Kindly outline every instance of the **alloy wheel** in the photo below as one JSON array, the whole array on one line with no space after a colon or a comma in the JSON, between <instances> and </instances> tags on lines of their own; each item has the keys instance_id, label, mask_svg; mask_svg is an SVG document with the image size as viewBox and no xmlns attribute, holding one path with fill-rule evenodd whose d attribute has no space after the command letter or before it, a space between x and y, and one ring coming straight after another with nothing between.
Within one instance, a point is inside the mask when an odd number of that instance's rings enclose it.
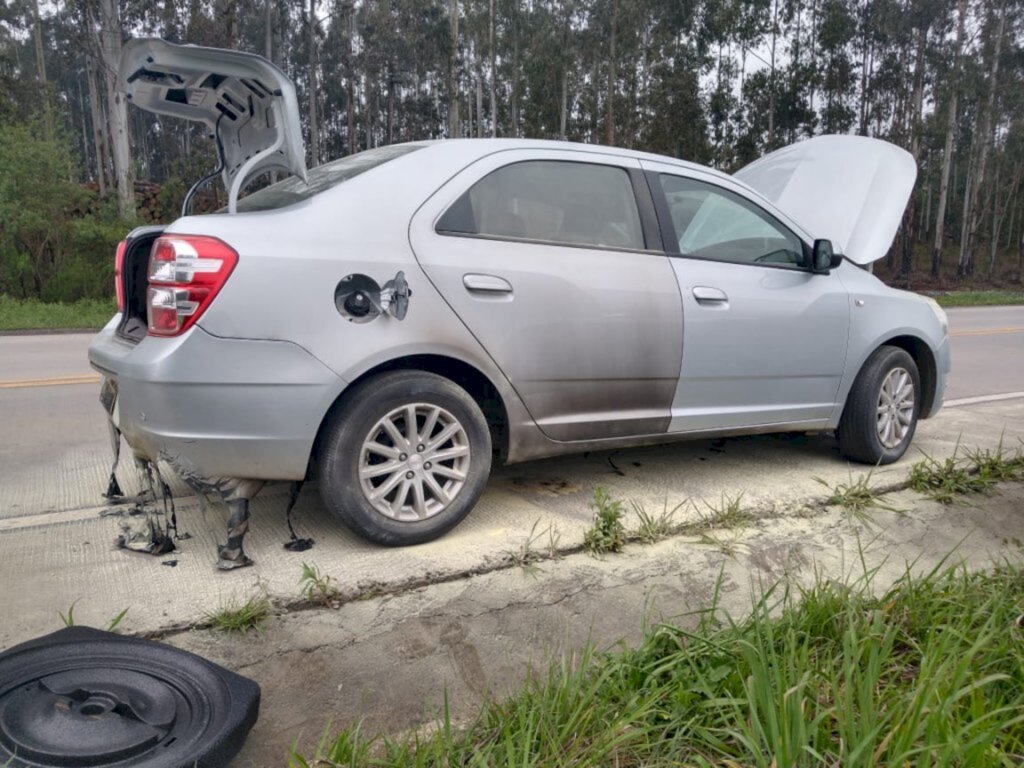
<instances>
[{"instance_id":1,"label":"alloy wheel","mask_svg":"<svg viewBox=\"0 0 1024 768\"><path fill-rule=\"evenodd\" d=\"M877 404L877 434L880 442L886 449L893 449L901 444L909 432L913 423L915 400L914 383L911 374L903 367L893 367L883 380Z\"/></svg>"},{"instance_id":2,"label":"alloy wheel","mask_svg":"<svg viewBox=\"0 0 1024 768\"><path fill-rule=\"evenodd\" d=\"M378 420L366 436L361 446L359 462L359 481L364 496L376 510L387 517L400 522L413 522L431 518L445 510L464 487L469 471L471 456L468 434L459 420L444 408L428 403L411 403L397 408Z\"/></svg>"}]
</instances>

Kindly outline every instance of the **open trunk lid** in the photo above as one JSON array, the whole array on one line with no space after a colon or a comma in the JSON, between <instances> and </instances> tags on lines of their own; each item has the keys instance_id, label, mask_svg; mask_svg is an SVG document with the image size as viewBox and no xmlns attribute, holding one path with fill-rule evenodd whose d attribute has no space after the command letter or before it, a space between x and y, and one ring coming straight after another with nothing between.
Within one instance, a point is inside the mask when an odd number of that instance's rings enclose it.
<instances>
[{"instance_id":1,"label":"open trunk lid","mask_svg":"<svg viewBox=\"0 0 1024 768\"><path fill-rule=\"evenodd\" d=\"M916 179L916 163L908 152L888 142L860 136L826 135L799 142L771 153L739 170L734 176L761 194L817 238L830 239L836 252L860 265L866 265L883 257L891 246Z\"/></svg>"},{"instance_id":2,"label":"open trunk lid","mask_svg":"<svg viewBox=\"0 0 1024 768\"><path fill-rule=\"evenodd\" d=\"M224 182L229 194L228 211L234 214L239 193L248 179L263 171L280 170L307 179L297 99L293 85L279 68L260 56L242 52L170 43L158 38L136 38L125 43L120 62L120 83L128 98L135 106L152 112L203 122L209 127L217 145Z\"/></svg>"}]
</instances>

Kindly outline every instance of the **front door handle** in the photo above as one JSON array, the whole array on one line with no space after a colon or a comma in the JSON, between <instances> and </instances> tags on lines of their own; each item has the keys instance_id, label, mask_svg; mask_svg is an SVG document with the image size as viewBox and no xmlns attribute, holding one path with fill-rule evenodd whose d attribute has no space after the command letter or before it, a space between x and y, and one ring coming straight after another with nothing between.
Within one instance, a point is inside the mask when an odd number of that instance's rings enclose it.
<instances>
[{"instance_id":1,"label":"front door handle","mask_svg":"<svg viewBox=\"0 0 1024 768\"><path fill-rule=\"evenodd\" d=\"M469 273L464 275L463 279L463 283L466 289L472 292L495 294L510 294L514 291L512 285L505 279L497 276L484 274Z\"/></svg>"},{"instance_id":2,"label":"front door handle","mask_svg":"<svg viewBox=\"0 0 1024 768\"><path fill-rule=\"evenodd\" d=\"M728 297L725 292L717 288L702 286L697 286L692 289L692 293L696 301L701 304L712 305L719 305L728 303Z\"/></svg>"}]
</instances>

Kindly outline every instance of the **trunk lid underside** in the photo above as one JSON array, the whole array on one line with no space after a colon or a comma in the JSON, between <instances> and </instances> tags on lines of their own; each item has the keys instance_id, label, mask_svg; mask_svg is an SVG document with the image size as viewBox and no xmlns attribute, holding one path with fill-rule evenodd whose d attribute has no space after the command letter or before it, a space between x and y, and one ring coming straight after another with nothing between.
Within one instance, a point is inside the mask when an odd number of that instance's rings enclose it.
<instances>
[{"instance_id":1,"label":"trunk lid underside","mask_svg":"<svg viewBox=\"0 0 1024 768\"><path fill-rule=\"evenodd\" d=\"M259 56L242 52L174 44L155 38L130 39L124 46L120 63L120 83L129 100L139 108L156 113L205 123L210 129L218 148L222 176L228 192L228 211L234 214L239 193L247 180L264 171L279 170L307 178L297 99L293 85L275 65Z\"/></svg>"}]
</instances>

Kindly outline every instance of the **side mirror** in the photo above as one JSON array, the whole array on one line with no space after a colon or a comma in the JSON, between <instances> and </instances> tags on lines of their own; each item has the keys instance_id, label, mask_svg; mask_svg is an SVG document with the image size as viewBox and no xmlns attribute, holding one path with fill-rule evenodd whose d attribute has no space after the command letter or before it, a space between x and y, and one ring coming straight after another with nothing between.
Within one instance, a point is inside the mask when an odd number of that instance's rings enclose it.
<instances>
[{"instance_id":1,"label":"side mirror","mask_svg":"<svg viewBox=\"0 0 1024 768\"><path fill-rule=\"evenodd\" d=\"M837 267L841 264L843 258L841 254L834 254L831 240L819 239L814 241L811 263L811 271L817 274L827 274L833 269Z\"/></svg>"}]
</instances>

